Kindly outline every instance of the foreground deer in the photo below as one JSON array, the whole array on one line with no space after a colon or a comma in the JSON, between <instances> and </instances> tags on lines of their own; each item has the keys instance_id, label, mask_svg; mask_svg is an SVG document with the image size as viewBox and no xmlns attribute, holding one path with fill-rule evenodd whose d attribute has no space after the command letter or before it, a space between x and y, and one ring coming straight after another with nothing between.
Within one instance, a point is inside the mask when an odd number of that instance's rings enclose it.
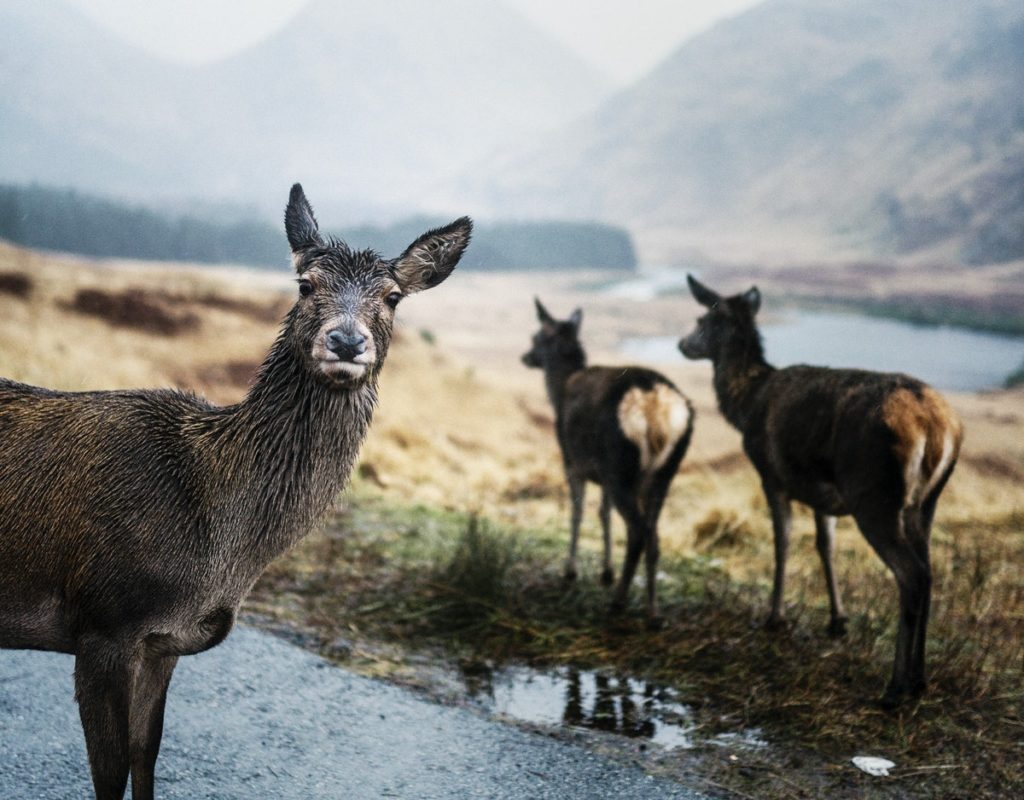
<instances>
[{"instance_id":1,"label":"foreground deer","mask_svg":"<svg viewBox=\"0 0 1024 800\"><path fill-rule=\"evenodd\" d=\"M0 646L74 653L76 692L97 799L122 798L130 770L134 800L151 799L167 689L177 658L210 649L229 635L240 603L269 562L300 539L327 508L348 477L374 410L379 373L388 349L396 304L406 295L435 286L450 274L468 243L472 225L467 217L419 237L399 258L389 261L322 236L300 185L294 185L284 219L298 279L298 297L245 400L221 409L188 394L165 390L62 393L0 380Z\"/></svg>"},{"instance_id":2,"label":"foreground deer","mask_svg":"<svg viewBox=\"0 0 1024 800\"><path fill-rule=\"evenodd\" d=\"M883 702L892 707L906 694L920 694L925 688L925 643L931 591L929 535L936 504L958 458L962 435L961 423L942 397L927 385L906 375L804 366L775 369L766 362L754 318L761 302L757 288L725 299L689 276L689 285L696 300L710 310L698 322L696 330L678 343L683 354L690 359L711 358L714 368L714 385L722 413L743 435L743 447L759 473L773 520L776 562L769 625L776 626L782 622L784 574L790 532L791 500L803 502L814 510L818 548L825 574L831 606L830 634L842 636L847 625L832 566L836 516L852 514L864 536L893 573L899 589L900 614L894 668Z\"/></svg>"},{"instance_id":3,"label":"foreground deer","mask_svg":"<svg viewBox=\"0 0 1024 800\"><path fill-rule=\"evenodd\" d=\"M586 481L596 482L602 489L600 511L604 548L603 584L612 584L610 510L613 504L627 524L627 550L622 574L612 604L613 613L623 610L641 552L646 552L647 584L647 613L652 623L657 620L656 573L659 551L657 523L668 488L690 443L694 412L688 400L666 378L653 371L637 367L587 367L585 354L578 337L583 312L577 309L567 321L555 320L537 299L535 303L541 328L533 337L533 348L522 357L524 364L544 370L548 395L555 410L557 435L571 498L571 535L565 577L573 581L577 573L577 550Z\"/></svg>"}]
</instances>

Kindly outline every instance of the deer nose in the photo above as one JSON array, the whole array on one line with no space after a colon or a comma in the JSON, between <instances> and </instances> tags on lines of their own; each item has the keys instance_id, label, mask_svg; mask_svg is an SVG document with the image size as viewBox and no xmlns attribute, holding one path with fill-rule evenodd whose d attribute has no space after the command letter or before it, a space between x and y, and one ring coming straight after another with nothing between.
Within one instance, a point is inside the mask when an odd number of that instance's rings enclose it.
<instances>
[{"instance_id":1,"label":"deer nose","mask_svg":"<svg viewBox=\"0 0 1024 800\"><path fill-rule=\"evenodd\" d=\"M346 332L336 329L329 332L326 337L326 347L344 361L351 361L356 357L364 353L366 349L366 337L360 333L355 331Z\"/></svg>"}]
</instances>

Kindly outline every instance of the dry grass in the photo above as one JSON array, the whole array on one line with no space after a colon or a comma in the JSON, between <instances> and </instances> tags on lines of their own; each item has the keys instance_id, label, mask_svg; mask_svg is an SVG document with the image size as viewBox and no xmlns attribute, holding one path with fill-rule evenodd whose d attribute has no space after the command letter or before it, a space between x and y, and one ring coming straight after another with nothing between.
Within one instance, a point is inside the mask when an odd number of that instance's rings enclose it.
<instances>
[{"instance_id":1,"label":"dry grass","mask_svg":"<svg viewBox=\"0 0 1024 800\"><path fill-rule=\"evenodd\" d=\"M32 287L32 283L28 276L18 272L2 272L0 275L0 293L11 295L18 298L25 298L30 294Z\"/></svg>"},{"instance_id":2,"label":"dry grass","mask_svg":"<svg viewBox=\"0 0 1024 800\"><path fill-rule=\"evenodd\" d=\"M605 594L598 587L596 497L588 498L581 582L568 593L558 578L569 508L541 377L518 364L533 328L532 297L540 277L464 275L402 305L400 329L383 378L382 402L361 460L358 506L270 568L252 608L313 628L325 642L342 635L363 642L353 661L374 670L391 658L389 672L415 671L394 642L462 648L472 641L492 655L622 665L679 686L707 708L768 730L777 754L745 775L723 766L714 779L756 796L868 796L998 796L1024 792L1022 693L1024 618L1024 495L1024 391L952 396L968 430L963 458L939 506L934 534L935 610L929 645L933 690L922 704L888 717L869 705L887 678L892 652L895 594L891 578L851 524L841 524L836 564L853 625L845 642L824 638L827 610L810 515L797 514L787 595L792 627L774 638L763 632L772 563L770 525L755 473L739 451L739 439L716 412L706 365L678 364L665 371L694 399L699 414L694 441L662 516L664 631L647 633L637 615L616 629L604 621ZM0 292L0 375L65 390L180 385L221 402L237 401L271 341L291 289L286 276L83 261L35 254L0 244L0 274L27 276L30 292ZM585 304L584 337L598 362L612 362L620 335L682 333L697 311L675 298L643 304L581 291L571 278L545 275L543 298L559 314ZM84 289L115 295L138 290L173 314L194 314L198 324L170 335L129 329L64 308ZM865 751L891 756L904 768L893 782L866 782L848 769L848 757ZM491 547L483 572L468 577L470 555ZM481 587L500 572L500 593L480 600ZM476 540L460 540L471 513L479 517ZM616 521L617 555L622 553L621 523Z\"/></svg>"},{"instance_id":3,"label":"dry grass","mask_svg":"<svg viewBox=\"0 0 1024 800\"><path fill-rule=\"evenodd\" d=\"M258 364L272 341L277 323L263 311L258 319L248 308L265 309L272 302L282 314L290 287L287 276L151 265L128 262L99 262L40 254L0 243L0 272L25 276L33 286L31 296L0 293L0 375L29 383L67 390L171 386L194 389L221 403L238 399L241 387L218 380L224 365L235 363ZM225 298L245 309L215 307L209 297ZM89 298L99 298L89 313L80 313L82 301L89 310ZM158 323L149 325L150 313ZM192 323L175 324L189 318Z\"/></svg>"}]
</instances>

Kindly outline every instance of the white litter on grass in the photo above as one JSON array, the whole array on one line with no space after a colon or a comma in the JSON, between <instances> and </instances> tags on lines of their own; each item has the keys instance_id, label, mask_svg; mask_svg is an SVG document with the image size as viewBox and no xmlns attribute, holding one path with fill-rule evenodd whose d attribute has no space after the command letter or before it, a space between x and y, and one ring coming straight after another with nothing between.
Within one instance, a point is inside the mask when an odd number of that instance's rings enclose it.
<instances>
[{"instance_id":1,"label":"white litter on grass","mask_svg":"<svg viewBox=\"0 0 1024 800\"><path fill-rule=\"evenodd\" d=\"M873 776L888 776L890 769L894 768L896 764L888 759L871 756L858 756L852 758L853 764L862 771Z\"/></svg>"}]
</instances>

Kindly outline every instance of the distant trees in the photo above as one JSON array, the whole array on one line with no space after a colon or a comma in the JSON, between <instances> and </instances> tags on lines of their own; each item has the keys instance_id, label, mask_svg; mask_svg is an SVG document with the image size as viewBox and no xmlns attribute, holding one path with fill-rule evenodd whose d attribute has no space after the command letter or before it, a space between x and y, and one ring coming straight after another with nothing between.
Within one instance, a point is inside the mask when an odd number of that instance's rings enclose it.
<instances>
[{"instance_id":1,"label":"distant trees","mask_svg":"<svg viewBox=\"0 0 1024 800\"><path fill-rule=\"evenodd\" d=\"M0 184L0 237L33 248L65 251L89 256L188 261L204 263L239 263L263 267L282 267L289 263L287 244L279 228L261 220L227 221L158 212L67 189ZM635 270L636 256L631 237L625 229L599 223L558 221L479 223L463 263L465 267L481 269L593 268ZM338 233L354 247L373 248L386 255L396 255L425 228L448 221L421 217L408 219L386 226L358 226Z\"/></svg>"},{"instance_id":2,"label":"distant trees","mask_svg":"<svg viewBox=\"0 0 1024 800\"><path fill-rule=\"evenodd\" d=\"M217 223L187 216L175 217L67 189L57 189L35 186L23 187L0 184L0 237L31 247L70 252L89 256L192 261L204 263L244 263L259 266L275 266L288 263L288 249L281 232L262 222Z\"/></svg>"}]
</instances>

